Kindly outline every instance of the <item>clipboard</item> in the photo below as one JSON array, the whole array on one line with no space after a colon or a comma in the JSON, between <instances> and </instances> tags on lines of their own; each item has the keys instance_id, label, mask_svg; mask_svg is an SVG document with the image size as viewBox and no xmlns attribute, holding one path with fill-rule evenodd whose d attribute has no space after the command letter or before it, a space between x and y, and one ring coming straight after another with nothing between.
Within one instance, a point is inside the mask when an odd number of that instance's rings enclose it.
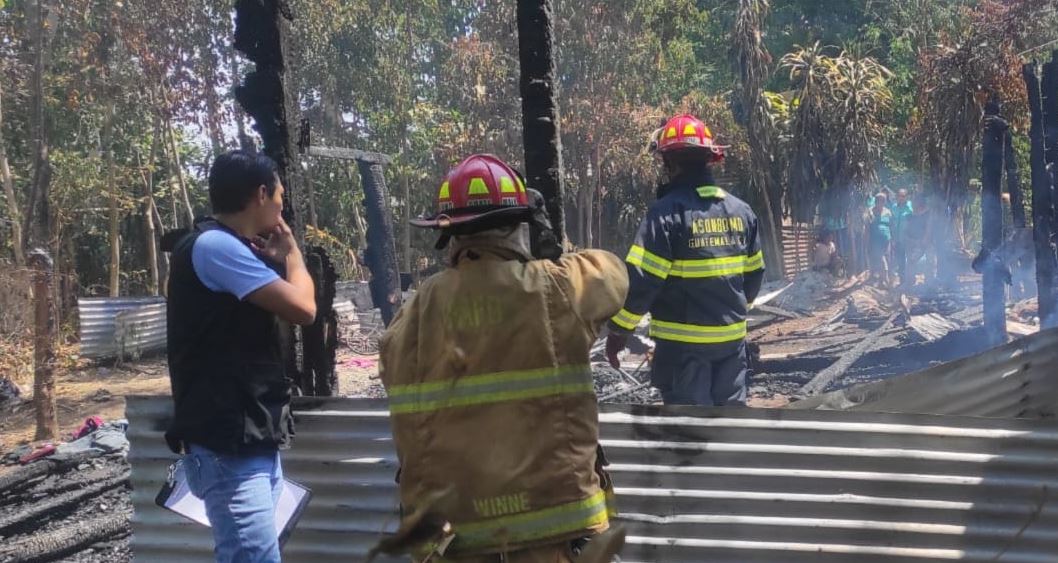
<instances>
[{"instance_id":1,"label":"clipboard","mask_svg":"<svg viewBox=\"0 0 1058 563\"><path fill-rule=\"evenodd\" d=\"M155 504L196 523L210 527L204 501L192 493L188 484L182 458L169 465L167 479L155 499ZM276 508L276 529L280 549L284 546L300 519L312 496L312 491L305 486L284 478L283 487Z\"/></svg>"}]
</instances>

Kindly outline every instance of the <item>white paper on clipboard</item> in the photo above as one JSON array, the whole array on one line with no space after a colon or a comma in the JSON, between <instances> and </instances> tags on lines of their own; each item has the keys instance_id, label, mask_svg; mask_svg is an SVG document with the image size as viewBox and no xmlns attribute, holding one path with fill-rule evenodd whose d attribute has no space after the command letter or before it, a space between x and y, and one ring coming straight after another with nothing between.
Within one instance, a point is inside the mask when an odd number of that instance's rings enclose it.
<instances>
[{"instance_id":1,"label":"white paper on clipboard","mask_svg":"<svg viewBox=\"0 0 1058 563\"><path fill-rule=\"evenodd\" d=\"M156 504L204 526L210 526L204 502L192 493L188 485L182 459L171 466L169 478L156 498ZM282 545L293 530L311 497L311 491L298 483L285 479L276 508L276 532Z\"/></svg>"}]
</instances>

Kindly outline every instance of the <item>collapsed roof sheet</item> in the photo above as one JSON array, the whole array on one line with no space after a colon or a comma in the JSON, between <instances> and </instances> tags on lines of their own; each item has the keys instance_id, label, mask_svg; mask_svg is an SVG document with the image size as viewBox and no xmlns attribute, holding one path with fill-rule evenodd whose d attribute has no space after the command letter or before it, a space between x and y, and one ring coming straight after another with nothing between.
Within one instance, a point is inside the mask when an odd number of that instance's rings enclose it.
<instances>
[{"instance_id":1,"label":"collapsed roof sheet","mask_svg":"<svg viewBox=\"0 0 1058 563\"><path fill-rule=\"evenodd\" d=\"M987 417L1054 418L1058 409L1058 328L1025 337L975 356L944 364L917 373L850 387L792 403L786 408L793 409L819 409L914 413Z\"/></svg>"},{"instance_id":2,"label":"collapsed roof sheet","mask_svg":"<svg viewBox=\"0 0 1058 563\"><path fill-rule=\"evenodd\" d=\"M1058 561L1058 507L1051 497L1058 486L1058 422L849 412L746 409L741 410L603 405L601 434L617 489L621 523L628 528L629 539L622 556L625 562L879 562L999 561L1029 563ZM384 401L306 398L295 405L300 427L293 448L284 454L285 474L313 489L314 498L284 553L284 562L357 561L397 519L396 463ZM210 561L210 532L156 507L153 502L172 457L161 438L171 403L166 397L133 397L128 402L135 511L133 548L137 561Z\"/></svg>"}]
</instances>

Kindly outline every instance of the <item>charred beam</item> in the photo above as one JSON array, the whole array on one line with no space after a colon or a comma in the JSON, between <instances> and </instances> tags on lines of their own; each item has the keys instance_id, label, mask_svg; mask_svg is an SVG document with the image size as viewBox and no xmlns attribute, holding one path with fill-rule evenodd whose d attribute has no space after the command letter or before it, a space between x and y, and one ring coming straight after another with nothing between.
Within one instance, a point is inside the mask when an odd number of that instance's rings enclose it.
<instances>
[{"instance_id":1,"label":"charred beam","mask_svg":"<svg viewBox=\"0 0 1058 563\"><path fill-rule=\"evenodd\" d=\"M299 123L296 96L287 74L286 64L290 57L290 26L294 17L286 0L237 0L234 39L234 47L245 54L255 64L255 68L235 90L236 100L254 121L254 127L263 139L263 152L276 162L280 179L285 188L283 216L299 241L304 241L304 226L296 220L305 203L298 160L296 127ZM282 355L287 371L293 378L296 386L304 389L308 384L298 365L299 352L297 330L287 323L281 323Z\"/></svg>"},{"instance_id":2,"label":"charred beam","mask_svg":"<svg viewBox=\"0 0 1058 563\"><path fill-rule=\"evenodd\" d=\"M402 298L392 216L390 212L389 198L381 163L357 160L362 180L367 223L367 247L365 251L365 263L371 272L370 289L373 302L381 311L383 321L387 327L392 320L400 306Z\"/></svg>"},{"instance_id":3,"label":"charred beam","mask_svg":"<svg viewBox=\"0 0 1058 563\"><path fill-rule=\"evenodd\" d=\"M324 249L319 247L311 247L306 254L307 268L314 281L317 312L313 325L303 328L304 366L305 375L303 392L307 395L316 396L334 396L338 391L338 381L335 369L336 353L338 345L337 330L337 316L333 309L337 278L336 272L332 262Z\"/></svg>"},{"instance_id":4,"label":"charred beam","mask_svg":"<svg viewBox=\"0 0 1058 563\"><path fill-rule=\"evenodd\" d=\"M254 128L261 136L263 143L262 151L277 163L281 180L285 189L283 217L298 235L299 240L303 240L304 227L297 223L296 216L303 198L300 192L300 174L298 166L295 127L299 122L295 93L287 77L286 66L290 51L290 27L293 17L286 0L237 0L236 5L236 20L234 46L256 64L255 70L247 75L244 82L235 89L235 97L246 113L254 119Z\"/></svg>"},{"instance_id":5,"label":"charred beam","mask_svg":"<svg viewBox=\"0 0 1058 563\"><path fill-rule=\"evenodd\" d=\"M520 66L521 70L520 87L522 102L523 134L526 176L529 186L543 193L556 237L560 243L564 240L564 222L561 147L558 105L556 95L556 66L554 58L554 28L553 21L554 9L552 0L518 0L517 9Z\"/></svg>"},{"instance_id":6,"label":"charred beam","mask_svg":"<svg viewBox=\"0 0 1058 563\"><path fill-rule=\"evenodd\" d=\"M982 141L982 219L983 237L981 255L985 258L983 262L983 297L984 323L989 344L995 346L1006 342L1005 288L999 251L1003 237L1003 218L1001 193L1004 153L1003 148L1008 128L1007 123L999 117L998 103L992 102L985 109L986 118Z\"/></svg>"},{"instance_id":7,"label":"charred beam","mask_svg":"<svg viewBox=\"0 0 1058 563\"><path fill-rule=\"evenodd\" d=\"M1047 170L1044 128L1043 95L1037 65L1030 62L1023 67L1023 77L1027 87L1031 117L1030 137L1031 147L1030 159L1031 168L1033 230L1036 259L1039 316L1043 327L1053 327L1056 323L1055 313L1058 303L1055 292L1056 253L1052 240L1053 222L1052 177Z\"/></svg>"},{"instance_id":8,"label":"charred beam","mask_svg":"<svg viewBox=\"0 0 1058 563\"><path fill-rule=\"evenodd\" d=\"M362 161L373 164L388 164L392 161L391 157L385 154L346 148L318 146L308 146L306 153L310 156L335 159Z\"/></svg>"}]
</instances>

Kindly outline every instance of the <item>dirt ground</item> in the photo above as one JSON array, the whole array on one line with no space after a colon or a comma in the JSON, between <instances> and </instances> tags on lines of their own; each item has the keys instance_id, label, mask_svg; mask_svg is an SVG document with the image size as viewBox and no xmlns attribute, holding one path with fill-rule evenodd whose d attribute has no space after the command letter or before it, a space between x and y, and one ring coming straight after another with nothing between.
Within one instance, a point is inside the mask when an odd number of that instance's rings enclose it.
<instances>
[{"instance_id":1,"label":"dirt ground","mask_svg":"<svg viewBox=\"0 0 1058 563\"><path fill-rule=\"evenodd\" d=\"M155 357L121 365L102 365L82 360L70 367L57 369L56 386L57 410L60 432L65 435L75 431L87 417L97 415L108 421L125 417L125 395L168 395L170 391L167 366L164 357ZM350 396L380 398L384 396L382 387L377 378L377 356L359 356L344 348L339 350L337 366L340 393ZM21 445L33 442L35 427L35 412L32 401L32 382L19 381L24 401L13 407L0 407L0 454Z\"/></svg>"}]
</instances>

